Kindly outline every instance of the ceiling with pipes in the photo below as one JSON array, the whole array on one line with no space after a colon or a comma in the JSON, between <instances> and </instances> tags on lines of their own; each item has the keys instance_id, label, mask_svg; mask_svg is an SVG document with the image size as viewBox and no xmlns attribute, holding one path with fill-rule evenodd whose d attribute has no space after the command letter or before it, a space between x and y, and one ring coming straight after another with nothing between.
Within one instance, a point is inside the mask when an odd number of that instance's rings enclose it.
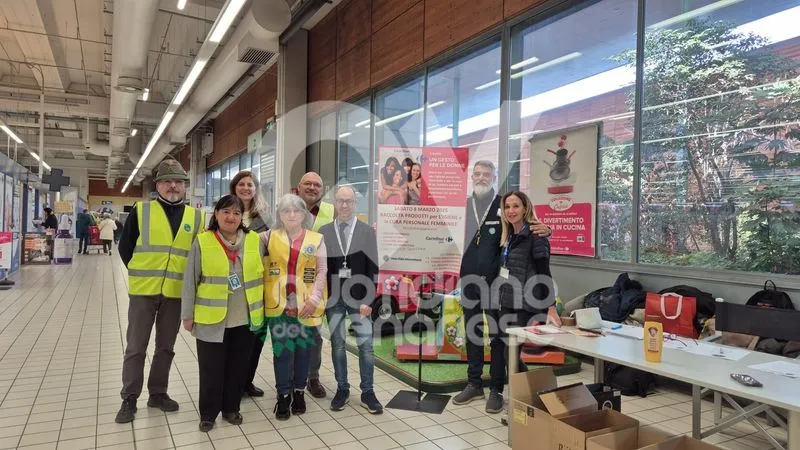
<instances>
[{"instance_id":1,"label":"ceiling with pipes","mask_svg":"<svg viewBox=\"0 0 800 450\"><path fill-rule=\"evenodd\" d=\"M184 81L226 2L222 0L0 0L0 118L25 144L30 151L39 153L40 129L40 112L44 112L44 160L53 168L86 169L89 179L106 179L111 187L116 180L128 177L175 95ZM253 3L249 1L235 19L230 30L209 59L209 67L223 50ZM27 151L18 151L16 160L26 167L38 168L38 164ZM258 0L265 3L279 2L288 13L304 2L300 0ZM225 94L231 86L215 86L217 99ZM169 144L175 144L174 131L169 131ZM0 147L6 150L4 135L0 134ZM213 104L204 111L194 111L205 116Z\"/></svg>"}]
</instances>

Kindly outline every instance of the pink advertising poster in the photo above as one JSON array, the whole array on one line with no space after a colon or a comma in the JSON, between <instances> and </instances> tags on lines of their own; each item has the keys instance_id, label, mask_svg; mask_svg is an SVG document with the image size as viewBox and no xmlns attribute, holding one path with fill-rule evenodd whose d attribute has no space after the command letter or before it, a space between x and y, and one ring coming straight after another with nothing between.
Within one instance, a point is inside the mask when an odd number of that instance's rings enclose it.
<instances>
[{"instance_id":1,"label":"pink advertising poster","mask_svg":"<svg viewBox=\"0 0 800 450\"><path fill-rule=\"evenodd\" d=\"M553 231L550 241L553 254L570 255L589 257L595 257L595 226L598 136L598 127L595 123L581 127L545 133L536 134L529 140L530 146L531 175L529 192L538 219L551 227Z\"/></svg>"},{"instance_id":2,"label":"pink advertising poster","mask_svg":"<svg viewBox=\"0 0 800 450\"><path fill-rule=\"evenodd\" d=\"M378 196L378 216L377 229L380 266L379 291L399 299L401 311L405 309L404 300L424 284L436 285L437 289L447 290L455 288L463 252L467 190L468 150L459 148L417 148L381 147L379 151Z\"/></svg>"}]
</instances>

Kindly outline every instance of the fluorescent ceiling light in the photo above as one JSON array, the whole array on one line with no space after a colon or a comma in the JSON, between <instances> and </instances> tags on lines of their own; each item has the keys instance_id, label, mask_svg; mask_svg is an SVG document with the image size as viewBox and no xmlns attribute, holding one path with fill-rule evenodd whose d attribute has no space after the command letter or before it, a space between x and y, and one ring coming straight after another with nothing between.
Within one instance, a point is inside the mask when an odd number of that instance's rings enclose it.
<instances>
[{"instance_id":1,"label":"fluorescent ceiling light","mask_svg":"<svg viewBox=\"0 0 800 450\"><path fill-rule=\"evenodd\" d=\"M353 132L346 132L341 134L338 136L340 140L341 139L345 138L353 134L351 133Z\"/></svg>"},{"instance_id":2,"label":"fluorescent ceiling light","mask_svg":"<svg viewBox=\"0 0 800 450\"><path fill-rule=\"evenodd\" d=\"M8 136L19 144L21 144L24 142L18 136L5 125L0 125L0 129L2 129Z\"/></svg>"},{"instance_id":3,"label":"fluorescent ceiling light","mask_svg":"<svg viewBox=\"0 0 800 450\"><path fill-rule=\"evenodd\" d=\"M649 26L648 29L652 30L666 27L689 20L696 17L710 13L714 11L743 1L744 0L721 0L705 6L686 12L665 20L661 21Z\"/></svg>"},{"instance_id":4,"label":"fluorescent ceiling light","mask_svg":"<svg viewBox=\"0 0 800 450\"><path fill-rule=\"evenodd\" d=\"M149 98L149 88L144 88L142 96L142 101L143 101L147 102Z\"/></svg>"},{"instance_id":5,"label":"fluorescent ceiling light","mask_svg":"<svg viewBox=\"0 0 800 450\"><path fill-rule=\"evenodd\" d=\"M412 110L378 121L375 124L375 126L380 126L404 118L409 117L415 114L422 112L425 108L418 108L413 110ZM438 101L428 105L427 108L430 109L445 104L445 101Z\"/></svg>"},{"instance_id":6,"label":"fluorescent ceiling light","mask_svg":"<svg viewBox=\"0 0 800 450\"><path fill-rule=\"evenodd\" d=\"M178 0L177 7L179 10L183 10L185 8L187 1L188 0Z\"/></svg>"},{"instance_id":7,"label":"fluorescent ceiling light","mask_svg":"<svg viewBox=\"0 0 800 450\"><path fill-rule=\"evenodd\" d=\"M49 171L51 171L51 168L46 162L42 161L42 164L45 169Z\"/></svg>"},{"instance_id":8,"label":"fluorescent ceiling light","mask_svg":"<svg viewBox=\"0 0 800 450\"><path fill-rule=\"evenodd\" d=\"M516 63L510 66L512 70L516 70L525 66L528 65L535 63L539 61L539 58L535 57L532 57L517 63ZM495 74L501 74L501 70L497 70Z\"/></svg>"},{"instance_id":9,"label":"fluorescent ceiling light","mask_svg":"<svg viewBox=\"0 0 800 450\"><path fill-rule=\"evenodd\" d=\"M355 127L359 127L369 125L370 121L370 119L366 119L366 120L359 122L355 124Z\"/></svg>"},{"instance_id":10,"label":"fluorescent ceiling light","mask_svg":"<svg viewBox=\"0 0 800 450\"><path fill-rule=\"evenodd\" d=\"M204 60L197 60L195 63L181 86L173 101L173 104L180 105L188 94L204 68L207 62Z\"/></svg>"},{"instance_id":11,"label":"fluorescent ceiling light","mask_svg":"<svg viewBox=\"0 0 800 450\"><path fill-rule=\"evenodd\" d=\"M545 69L564 62L581 56L581 52L573 52L568 54L543 63L522 71L512 74L511 78L516 79L530 73ZM538 59L534 57L511 66L512 69L520 68L538 61ZM498 84L502 81L497 79L478 86L473 89L478 90L482 90Z\"/></svg>"},{"instance_id":12,"label":"fluorescent ceiling light","mask_svg":"<svg viewBox=\"0 0 800 450\"><path fill-rule=\"evenodd\" d=\"M215 24L210 34L209 41L215 43L219 43L222 39L243 6L246 2L246 0L229 0L222 14Z\"/></svg>"},{"instance_id":13,"label":"fluorescent ceiling light","mask_svg":"<svg viewBox=\"0 0 800 450\"><path fill-rule=\"evenodd\" d=\"M31 151L29 151L29 153L36 161L40 161L40 157L38 155Z\"/></svg>"},{"instance_id":14,"label":"fluorescent ceiling light","mask_svg":"<svg viewBox=\"0 0 800 450\"><path fill-rule=\"evenodd\" d=\"M138 132L138 129L135 128L131 130L131 136L136 136Z\"/></svg>"}]
</instances>

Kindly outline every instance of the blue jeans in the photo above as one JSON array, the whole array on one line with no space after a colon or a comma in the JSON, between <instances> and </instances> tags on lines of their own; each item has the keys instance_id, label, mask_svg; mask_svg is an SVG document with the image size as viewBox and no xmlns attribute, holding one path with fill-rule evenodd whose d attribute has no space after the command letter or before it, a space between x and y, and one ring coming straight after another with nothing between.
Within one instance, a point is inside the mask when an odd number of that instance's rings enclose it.
<instances>
[{"instance_id":1,"label":"blue jeans","mask_svg":"<svg viewBox=\"0 0 800 450\"><path fill-rule=\"evenodd\" d=\"M293 389L300 390L305 389L308 377L310 350L316 345L314 337L317 332L317 327L308 327L300 323L297 318L284 315L270 319L269 328L273 349L273 364L277 391L279 395L290 395Z\"/></svg>"},{"instance_id":2,"label":"blue jeans","mask_svg":"<svg viewBox=\"0 0 800 450\"><path fill-rule=\"evenodd\" d=\"M357 307L347 305L342 301L338 301L329 306L326 312L331 336L332 358L338 390L349 391L349 385L347 377L347 353L345 348L346 330L346 316L349 315L356 335L356 340L359 351L359 368L361 380L360 387L362 393L373 392L375 358L373 348L373 326L371 317L362 318Z\"/></svg>"}]
</instances>

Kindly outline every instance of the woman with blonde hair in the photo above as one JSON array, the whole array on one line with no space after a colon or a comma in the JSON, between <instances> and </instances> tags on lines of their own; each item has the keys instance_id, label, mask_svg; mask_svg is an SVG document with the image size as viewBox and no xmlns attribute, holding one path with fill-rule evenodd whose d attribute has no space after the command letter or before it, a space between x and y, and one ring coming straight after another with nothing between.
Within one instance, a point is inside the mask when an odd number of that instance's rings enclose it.
<instances>
[{"instance_id":1,"label":"woman with blonde hair","mask_svg":"<svg viewBox=\"0 0 800 450\"><path fill-rule=\"evenodd\" d=\"M267 225L269 213L267 204L262 195L258 180L250 170L242 170L233 177L229 186L230 194L238 198L244 206L242 213L242 223L244 227L253 232L260 233L270 229ZM263 347L263 337L258 333L266 333L266 329L262 327L256 333L252 347L247 381L243 393L251 397L261 397L265 394L263 390L254 385L254 381Z\"/></svg>"},{"instance_id":2,"label":"woman with blonde hair","mask_svg":"<svg viewBox=\"0 0 800 450\"><path fill-rule=\"evenodd\" d=\"M278 397L274 412L278 420L288 420L292 414L297 415L305 413L306 409L304 396L309 370L311 347L316 345L315 336L324 316L327 297L327 255L322 234L310 230L314 219L302 198L293 194L286 194L277 202L276 228L259 234L267 248L264 258L264 290L265 310L273 349L273 366Z\"/></svg>"}]
</instances>

